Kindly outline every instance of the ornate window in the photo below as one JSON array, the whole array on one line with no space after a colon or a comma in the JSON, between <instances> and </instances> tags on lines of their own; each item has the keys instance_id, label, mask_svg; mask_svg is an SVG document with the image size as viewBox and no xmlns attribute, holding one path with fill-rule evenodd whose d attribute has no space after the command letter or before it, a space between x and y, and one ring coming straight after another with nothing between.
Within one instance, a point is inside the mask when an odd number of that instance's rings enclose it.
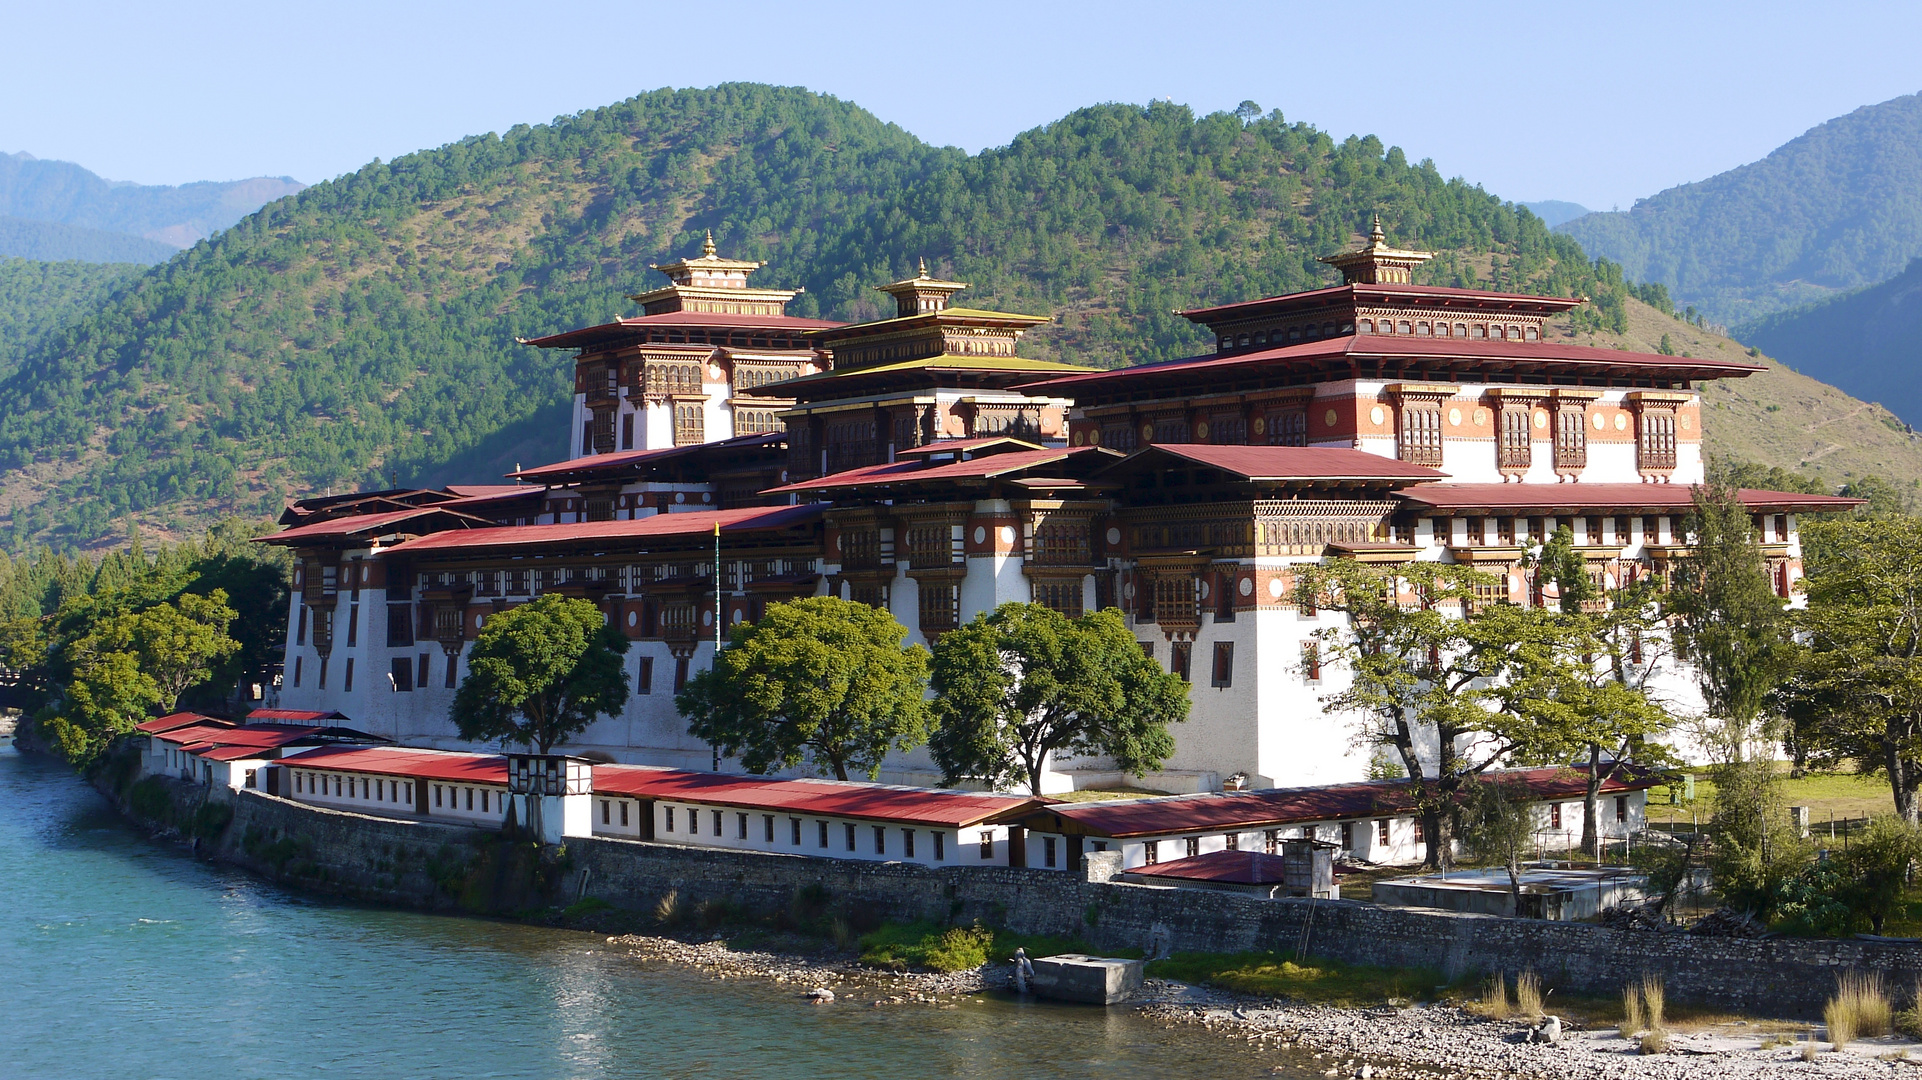
<instances>
[{"instance_id":1,"label":"ornate window","mask_svg":"<svg viewBox=\"0 0 1922 1080\"><path fill-rule=\"evenodd\" d=\"M1638 466L1642 471L1671 470L1676 467L1676 419L1672 409L1650 409L1640 411L1638 418Z\"/></svg>"},{"instance_id":2,"label":"ornate window","mask_svg":"<svg viewBox=\"0 0 1922 1080\"><path fill-rule=\"evenodd\" d=\"M1439 466L1442 462L1442 430L1440 401L1431 400L1418 401L1404 401L1400 409L1399 456L1403 461L1418 465Z\"/></svg>"},{"instance_id":3,"label":"ornate window","mask_svg":"<svg viewBox=\"0 0 1922 1080\"><path fill-rule=\"evenodd\" d=\"M953 564L952 530L948 524L915 525L907 530L908 548L911 566L916 569L946 567Z\"/></svg>"},{"instance_id":4,"label":"ornate window","mask_svg":"<svg viewBox=\"0 0 1922 1080\"><path fill-rule=\"evenodd\" d=\"M778 417L778 409L751 409L738 407L733 409L733 433L736 437L776 432L783 430L783 423Z\"/></svg>"},{"instance_id":5,"label":"ornate window","mask_svg":"<svg viewBox=\"0 0 1922 1080\"><path fill-rule=\"evenodd\" d=\"M1138 435L1134 423L1126 418L1104 420L1100 429L1099 445L1122 452L1132 451L1138 447Z\"/></svg>"},{"instance_id":6,"label":"ornate window","mask_svg":"<svg viewBox=\"0 0 1922 1080\"><path fill-rule=\"evenodd\" d=\"M850 600L883 610L889 607L889 587L884 583L857 582L850 585Z\"/></svg>"},{"instance_id":7,"label":"ornate window","mask_svg":"<svg viewBox=\"0 0 1922 1080\"><path fill-rule=\"evenodd\" d=\"M700 403L677 403L674 407L674 441L677 446L698 444L704 442L704 406Z\"/></svg>"},{"instance_id":8,"label":"ornate window","mask_svg":"<svg viewBox=\"0 0 1922 1080\"><path fill-rule=\"evenodd\" d=\"M855 570L876 569L881 566L880 541L879 531L875 529L852 529L841 532L841 561L843 568Z\"/></svg>"},{"instance_id":9,"label":"ornate window","mask_svg":"<svg viewBox=\"0 0 1922 1080\"><path fill-rule=\"evenodd\" d=\"M1154 577L1154 601L1155 621L1163 626L1189 627L1198 625L1197 579L1188 574L1167 574Z\"/></svg>"},{"instance_id":10,"label":"ornate window","mask_svg":"<svg viewBox=\"0 0 1922 1080\"><path fill-rule=\"evenodd\" d=\"M1082 566L1091 563L1091 527L1085 522L1047 523L1034 531L1034 561L1039 565L1066 566Z\"/></svg>"},{"instance_id":11,"label":"ornate window","mask_svg":"<svg viewBox=\"0 0 1922 1080\"><path fill-rule=\"evenodd\" d=\"M1192 648L1192 642L1181 641L1172 643L1170 653L1169 672L1178 676L1185 682L1190 681ZM1190 840L1191 847L1195 842Z\"/></svg>"},{"instance_id":12,"label":"ornate window","mask_svg":"<svg viewBox=\"0 0 1922 1080\"><path fill-rule=\"evenodd\" d=\"M1291 446L1307 446L1308 422L1306 410L1298 408L1269 413L1266 418L1267 436L1270 445Z\"/></svg>"},{"instance_id":13,"label":"ornate window","mask_svg":"<svg viewBox=\"0 0 1922 1080\"><path fill-rule=\"evenodd\" d=\"M876 463L876 422L871 418L828 424L826 446L828 471L832 473Z\"/></svg>"},{"instance_id":14,"label":"ornate window","mask_svg":"<svg viewBox=\"0 0 1922 1080\"><path fill-rule=\"evenodd\" d=\"M1580 403L1564 405L1557 411L1555 437L1555 466L1558 471L1582 469L1586 464L1586 411Z\"/></svg>"},{"instance_id":15,"label":"ornate window","mask_svg":"<svg viewBox=\"0 0 1922 1080\"><path fill-rule=\"evenodd\" d=\"M1078 579L1056 581L1036 581L1033 587L1034 602L1070 618L1079 618L1084 612L1082 582Z\"/></svg>"},{"instance_id":16,"label":"ornate window","mask_svg":"<svg viewBox=\"0 0 1922 1080\"><path fill-rule=\"evenodd\" d=\"M1242 445L1247 443L1247 421L1241 414L1216 414L1209 421L1209 442L1218 445Z\"/></svg>"},{"instance_id":17,"label":"ornate window","mask_svg":"<svg viewBox=\"0 0 1922 1080\"><path fill-rule=\"evenodd\" d=\"M1233 663L1233 652L1234 646L1232 642L1219 642L1214 645L1211 678L1211 685L1215 687L1228 687L1232 685Z\"/></svg>"},{"instance_id":18,"label":"ornate window","mask_svg":"<svg viewBox=\"0 0 1922 1080\"><path fill-rule=\"evenodd\" d=\"M1162 417L1153 422L1152 441L1156 443L1171 443L1184 444L1190 442L1190 425L1184 417Z\"/></svg>"},{"instance_id":19,"label":"ornate window","mask_svg":"<svg viewBox=\"0 0 1922 1080\"><path fill-rule=\"evenodd\" d=\"M921 581L919 585L919 627L923 632L936 633L954 629L958 626L958 586L937 581Z\"/></svg>"},{"instance_id":20,"label":"ornate window","mask_svg":"<svg viewBox=\"0 0 1922 1080\"><path fill-rule=\"evenodd\" d=\"M1498 468L1505 470L1526 470L1532 463L1532 433L1530 428L1532 408L1526 404L1503 404L1500 415L1498 454Z\"/></svg>"}]
</instances>

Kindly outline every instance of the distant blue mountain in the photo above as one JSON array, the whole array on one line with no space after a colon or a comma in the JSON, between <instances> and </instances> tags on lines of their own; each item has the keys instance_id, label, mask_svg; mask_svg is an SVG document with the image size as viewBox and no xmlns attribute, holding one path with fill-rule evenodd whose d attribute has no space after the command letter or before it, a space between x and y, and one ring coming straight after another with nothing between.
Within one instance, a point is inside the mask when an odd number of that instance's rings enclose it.
<instances>
[{"instance_id":1,"label":"distant blue mountain","mask_svg":"<svg viewBox=\"0 0 1922 1080\"><path fill-rule=\"evenodd\" d=\"M1797 309L1768 316L1734 328L1735 338L1863 399L1879 402L1912 426L1922 425L1922 257L1917 258L1900 274L1887 281Z\"/></svg>"},{"instance_id":2,"label":"distant blue mountain","mask_svg":"<svg viewBox=\"0 0 1922 1080\"><path fill-rule=\"evenodd\" d=\"M1548 227L1552 229L1563 223L1590 213L1587 208L1572 202L1551 200L1525 201L1518 204L1528 209Z\"/></svg>"},{"instance_id":3,"label":"distant blue mountain","mask_svg":"<svg viewBox=\"0 0 1922 1080\"><path fill-rule=\"evenodd\" d=\"M288 177L261 177L229 182L198 182L178 186L146 185L109 181L74 163L37 159L28 153L0 154L0 216L146 239L177 251L231 225L267 203L302 190L304 185ZM156 262L172 252L156 255L151 248L117 250L101 261ZM70 246L89 243L72 234L50 233L33 243ZM23 251L0 250L0 254L27 254ZM86 256L60 255L51 258L73 258Z\"/></svg>"}]
</instances>

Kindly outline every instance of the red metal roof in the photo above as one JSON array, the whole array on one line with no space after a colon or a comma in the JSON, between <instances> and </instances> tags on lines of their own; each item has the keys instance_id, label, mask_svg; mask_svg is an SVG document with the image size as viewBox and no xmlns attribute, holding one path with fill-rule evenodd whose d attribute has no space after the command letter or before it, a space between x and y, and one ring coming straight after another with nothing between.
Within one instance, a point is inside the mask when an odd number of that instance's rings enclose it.
<instances>
[{"instance_id":1,"label":"red metal roof","mask_svg":"<svg viewBox=\"0 0 1922 1080\"><path fill-rule=\"evenodd\" d=\"M547 480L568 475L597 473L691 456L703 451L776 445L786 440L785 432L770 432L690 445L590 455L522 470L508 475L530 480Z\"/></svg>"},{"instance_id":2,"label":"red metal roof","mask_svg":"<svg viewBox=\"0 0 1922 1080\"><path fill-rule=\"evenodd\" d=\"M1397 496L1421 507L1455 511L1475 510L1548 511L1560 509L1620 511L1642 509L1668 513L1687 511L1692 505L1695 485L1675 484L1575 483L1561 484L1442 484L1420 485L1397 492ZM1739 489L1739 498L1752 509L1792 512L1822 512L1847 510L1864 504L1864 500L1836 496L1816 495L1755 489Z\"/></svg>"},{"instance_id":3,"label":"red metal roof","mask_svg":"<svg viewBox=\"0 0 1922 1080\"><path fill-rule=\"evenodd\" d=\"M1032 829L1051 831L1044 818L1066 819L1090 834L1112 837L1146 836L1365 818L1405 813L1414 805L1414 793L1406 779L1297 788L1198 794L1091 803L1053 804L1026 819ZM1481 779L1525 783L1539 800L1579 798L1586 794L1585 775L1572 770L1551 767L1486 774ZM1620 775L1604 783L1602 791L1614 793L1642 789L1661 782L1659 778L1639 774L1625 777Z\"/></svg>"},{"instance_id":4,"label":"red metal roof","mask_svg":"<svg viewBox=\"0 0 1922 1080\"><path fill-rule=\"evenodd\" d=\"M164 731L151 733L155 738L182 746L197 744L204 745L219 745L213 739L222 732L233 730L232 726L210 718L204 722L198 722Z\"/></svg>"},{"instance_id":5,"label":"red metal roof","mask_svg":"<svg viewBox=\"0 0 1922 1080\"><path fill-rule=\"evenodd\" d=\"M1102 471L1126 468L1128 463L1144 455L1164 454L1229 472L1250 480L1383 480L1428 481L1446 477L1447 473L1360 450L1343 448L1157 443Z\"/></svg>"},{"instance_id":6,"label":"red metal roof","mask_svg":"<svg viewBox=\"0 0 1922 1080\"><path fill-rule=\"evenodd\" d=\"M595 793L770 811L960 827L1045 803L1029 797L949 790L912 788L859 782L816 779L783 779L626 765L596 764L592 772Z\"/></svg>"},{"instance_id":7,"label":"red metal roof","mask_svg":"<svg viewBox=\"0 0 1922 1080\"><path fill-rule=\"evenodd\" d=\"M1387 335L1350 335L1282 347L1213 355L1111 370L1059 376L1020 384L1024 393L1060 392L1065 394L1159 378L1196 378L1204 376L1238 374L1242 369L1272 364L1356 358L1457 360L1498 367L1574 364L1641 371L1654 370L1700 377L1746 376L1766 369L1759 365L1695 358L1681 358L1569 344ZM1206 384L1196 382L1191 392L1201 393Z\"/></svg>"},{"instance_id":8,"label":"red metal roof","mask_svg":"<svg viewBox=\"0 0 1922 1080\"><path fill-rule=\"evenodd\" d=\"M191 712L175 712L156 718L147 720L135 725L134 730L148 734L159 734L190 726L201 725L215 726L227 724L223 720Z\"/></svg>"},{"instance_id":9,"label":"red metal roof","mask_svg":"<svg viewBox=\"0 0 1922 1080\"><path fill-rule=\"evenodd\" d=\"M343 538L391 530L404 523L439 514L446 518L446 527L455 528L493 527L494 523L485 519L448 509L442 504L372 514L344 516L297 526L267 536L256 538L254 542L283 543Z\"/></svg>"},{"instance_id":10,"label":"red metal roof","mask_svg":"<svg viewBox=\"0 0 1922 1080\"><path fill-rule=\"evenodd\" d=\"M203 725L194 727L180 728L158 735L161 739L180 744L182 749L195 753L218 747L244 747L258 749L273 749L320 735L329 730L325 728L272 725L233 727Z\"/></svg>"},{"instance_id":11,"label":"red metal roof","mask_svg":"<svg viewBox=\"0 0 1922 1080\"><path fill-rule=\"evenodd\" d=\"M1131 868L1125 873L1149 877L1248 885L1267 885L1284 883L1285 858L1256 851L1224 850L1156 864Z\"/></svg>"},{"instance_id":12,"label":"red metal roof","mask_svg":"<svg viewBox=\"0 0 1922 1080\"><path fill-rule=\"evenodd\" d=\"M399 544L388 550L395 552L422 553L435 551L540 546L572 543L610 543L712 533L718 522L724 535L792 527L818 521L823 508L817 504L797 506L764 507L661 513L639 519L546 525L508 526L430 534Z\"/></svg>"},{"instance_id":13,"label":"red metal roof","mask_svg":"<svg viewBox=\"0 0 1922 1080\"><path fill-rule=\"evenodd\" d=\"M250 723L279 723L339 720L346 719L345 715L337 711L317 711L258 708L249 712L246 718Z\"/></svg>"},{"instance_id":14,"label":"red metal roof","mask_svg":"<svg viewBox=\"0 0 1922 1080\"><path fill-rule=\"evenodd\" d=\"M503 496L528 494L540 491L539 487L521 484L453 485L446 485L446 491L462 499L490 498Z\"/></svg>"},{"instance_id":15,"label":"red metal roof","mask_svg":"<svg viewBox=\"0 0 1922 1080\"><path fill-rule=\"evenodd\" d=\"M971 452L990 446L1007 445L1013 448L1036 450L1046 448L1040 444L1007 436L986 436L966 439L940 439L920 446L894 452L897 459L920 457L924 458L942 454Z\"/></svg>"},{"instance_id":16,"label":"red metal roof","mask_svg":"<svg viewBox=\"0 0 1922 1080\"><path fill-rule=\"evenodd\" d=\"M1318 303L1346 295L1360 302L1379 303L1401 297L1420 299L1466 301L1505 307L1511 310L1529 309L1559 312L1579 306L1585 302L1578 298L1541 296L1503 293L1486 290L1405 284L1345 284L1324 288L1209 307L1184 310L1177 313L1194 321L1203 322L1268 306L1292 306L1303 303ZM1436 310L1446 310L1438 304Z\"/></svg>"},{"instance_id":17,"label":"red metal roof","mask_svg":"<svg viewBox=\"0 0 1922 1080\"><path fill-rule=\"evenodd\" d=\"M712 327L726 329L776 329L798 333L841 326L839 322L783 315L745 315L741 314L677 311L645 316L623 317L611 322L531 339L522 339L520 343L543 348L588 347L618 338L631 337L635 331L644 332L650 328L673 329ZM716 347L724 346L725 342L713 342Z\"/></svg>"},{"instance_id":18,"label":"red metal roof","mask_svg":"<svg viewBox=\"0 0 1922 1080\"><path fill-rule=\"evenodd\" d=\"M934 462L921 458L862 467L769 489L764 494L849 488L877 485L992 478L1084 455L1113 455L1096 447L1058 447L997 453L953 462Z\"/></svg>"},{"instance_id":19,"label":"red metal roof","mask_svg":"<svg viewBox=\"0 0 1922 1080\"><path fill-rule=\"evenodd\" d=\"M363 748L324 747L283 758L278 764L290 767L505 786L507 782L507 765L505 756L393 747Z\"/></svg>"}]
</instances>

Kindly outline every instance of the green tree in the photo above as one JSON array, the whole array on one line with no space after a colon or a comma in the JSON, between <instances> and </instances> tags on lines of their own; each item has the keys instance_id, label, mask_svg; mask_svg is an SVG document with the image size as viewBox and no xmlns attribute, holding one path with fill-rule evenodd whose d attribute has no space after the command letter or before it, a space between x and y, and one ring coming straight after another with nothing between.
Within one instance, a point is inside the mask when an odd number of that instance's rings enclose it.
<instances>
[{"instance_id":1,"label":"green tree","mask_svg":"<svg viewBox=\"0 0 1922 1080\"><path fill-rule=\"evenodd\" d=\"M925 698L929 654L919 646L903 646L907 631L888 611L833 597L813 597L772 605L758 622L736 625L712 667L690 679L675 701L692 734L759 774L798 766L808 759L828 765L837 779L847 780L853 769L874 777L889 750L911 750L926 739L929 708Z\"/></svg>"},{"instance_id":2,"label":"green tree","mask_svg":"<svg viewBox=\"0 0 1922 1080\"><path fill-rule=\"evenodd\" d=\"M1072 619L1038 604L1005 603L990 613L980 613L967 625L944 634L933 652L933 681L937 725L929 746L948 784L971 778L1001 790L1020 782L1038 796L1049 759L1059 755L1103 755L1123 770L1139 777L1160 766L1175 750L1167 725L1185 720L1189 709L1187 681L1162 670L1144 654L1118 610L1110 608Z\"/></svg>"},{"instance_id":3,"label":"green tree","mask_svg":"<svg viewBox=\"0 0 1922 1080\"><path fill-rule=\"evenodd\" d=\"M1346 688L1322 697L1325 711L1364 718L1357 740L1370 747L1392 749L1407 769L1425 825L1427 865L1445 867L1450 862L1454 820L1468 783L1501 762L1566 761L1586 739L1563 696L1583 681L1569 669L1570 624L1557 612L1496 602L1475 610L1475 588L1493 579L1466 566L1425 562L1386 567L1335 558L1303 571L1294 595L1298 605L1345 614L1346 625L1316 632L1324 657L1336 659L1352 676Z\"/></svg>"},{"instance_id":4,"label":"green tree","mask_svg":"<svg viewBox=\"0 0 1922 1080\"><path fill-rule=\"evenodd\" d=\"M1479 858L1500 863L1505 868L1510 882L1511 915L1521 915L1520 867L1523 859L1530 850L1537 825L1532 792L1525 783L1505 781L1496 776L1476 785L1476 790L1466 797L1463 837L1464 845Z\"/></svg>"},{"instance_id":5,"label":"green tree","mask_svg":"<svg viewBox=\"0 0 1922 1080\"><path fill-rule=\"evenodd\" d=\"M1782 600L1773 592L1748 509L1734 489L1717 482L1696 488L1686 528L1690 538L1690 553L1677 563L1668 611L1677 617L1673 633L1679 654L1691 663L1709 711L1699 729L1704 742L1729 761L1741 761L1752 744L1773 734L1762 721L1771 695L1790 672L1789 625Z\"/></svg>"},{"instance_id":6,"label":"green tree","mask_svg":"<svg viewBox=\"0 0 1922 1080\"><path fill-rule=\"evenodd\" d=\"M490 616L469 651L468 674L461 682L449 713L462 738L474 741L497 739L525 745L543 755L586 728L599 716L620 713L628 696L628 678L622 659L630 645L593 602L550 594Z\"/></svg>"},{"instance_id":7,"label":"green tree","mask_svg":"<svg viewBox=\"0 0 1922 1080\"><path fill-rule=\"evenodd\" d=\"M1799 742L1825 758L1854 761L1864 770L1886 776L1897 815L1911 824L1922 821L1922 666L1922 521L1905 515L1828 521L1805 526L1803 537L1807 557L1806 608L1793 614L1801 646L1795 671L1784 696Z\"/></svg>"},{"instance_id":8,"label":"green tree","mask_svg":"<svg viewBox=\"0 0 1922 1080\"><path fill-rule=\"evenodd\" d=\"M1913 867L1922 857L1922 830L1912 821L1885 816L1874 819L1862 835L1855 837L1844 851L1835 855L1849 884L1845 892L1853 914L1868 922L1873 933L1882 934L1888 919L1902 911Z\"/></svg>"}]
</instances>

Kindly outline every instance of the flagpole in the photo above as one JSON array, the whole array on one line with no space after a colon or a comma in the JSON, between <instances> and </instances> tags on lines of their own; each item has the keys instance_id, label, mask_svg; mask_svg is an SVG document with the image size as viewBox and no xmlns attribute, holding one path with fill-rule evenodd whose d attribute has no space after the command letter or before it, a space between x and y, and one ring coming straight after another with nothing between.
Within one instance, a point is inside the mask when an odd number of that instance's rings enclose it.
<instances>
[{"instance_id":1,"label":"flagpole","mask_svg":"<svg viewBox=\"0 0 1922 1080\"><path fill-rule=\"evenodd\" d=\"M720 523L717 515L714 524L714 569L715 591L714 616L714 654L711 667L717 669L721 643L723 612L722 588L721 539ZM713 744L712 771L718 772L720 765L718 744Z\"/></svg>"}]
</instances>

